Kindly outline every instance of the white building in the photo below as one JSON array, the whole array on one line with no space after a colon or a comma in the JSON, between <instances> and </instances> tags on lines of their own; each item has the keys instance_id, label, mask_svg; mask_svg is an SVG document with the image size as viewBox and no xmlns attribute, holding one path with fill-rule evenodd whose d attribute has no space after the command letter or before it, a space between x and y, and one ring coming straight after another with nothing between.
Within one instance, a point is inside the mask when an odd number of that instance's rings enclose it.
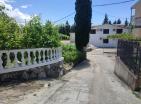
<instances>
[{"instance_id":1,"label":"white building","mask_svg":"<svg viewBox=\"0 0 141 104\"><path fill-rule=\"evenodd\" d=\"M123 25L114 25L106 24L104 25L92 26L90 35L89 44L91 44L95 46L95 47L99 47L112 48L117 47L117 42L119 42L115 39L107 39L107 36L117 34L128 33L128 28L127 28ZM76 34L72 33L70 35L71 42L75 42L75 35Z\"/></svg>"}]
</instances>

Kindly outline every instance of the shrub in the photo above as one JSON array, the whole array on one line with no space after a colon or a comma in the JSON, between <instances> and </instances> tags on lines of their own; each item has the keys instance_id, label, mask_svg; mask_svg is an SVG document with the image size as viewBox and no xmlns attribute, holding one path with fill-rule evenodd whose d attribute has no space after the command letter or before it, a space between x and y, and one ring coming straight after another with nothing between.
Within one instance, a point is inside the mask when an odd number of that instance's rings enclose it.
<instances>
[{"instance_id":1,"label":"shrub","mask_svg":"<svg viewBox=\"0 0 141 104\"><path fill-rule=\"evenodd\" d=\"M76 64L81 62L84 58L84 56L81 52L77 51L76 47L73 45L63 45L63 52L64 62L67 63L71 63Z\"/></svg>"},{"instance_id":2,"label":"shrub","mask_svg":"<svg viewBox=\"0 0 141 104\"><path fill-rule=\"evenodd\" d=\"M133 35L129 34L114 34L116 35L111 35L106 38L111 39L119 39L132 40L136 39Z\"/></svg>"},{"instance_id":3,"label":"shrub","mask_svg":"<svg viewBox=\"0 0 141 104\"><path fill-rule=\"evenodd\" d=\"M70 39L69 36L62 34L60 36L61 40L69 40Z\"/></svg>"},{"instance_id":4,"label":"shrub","mask_svg":"<svg viewBox=\"0 0 141 104\"><path fill-rule=\"evenodd\" d=\"M5 14L1 14L0 12L0 50L11 49L29 48L41 48L56 47L60 46L61 42L60 41L59 35L57 27L52 24L51 22L47 21L44 26L43 24L42 24L39 16L36 16L31 19L28 23L23 26L19 26L17 22L13 19L9 17Z\"/></svg>"}]
</instances>

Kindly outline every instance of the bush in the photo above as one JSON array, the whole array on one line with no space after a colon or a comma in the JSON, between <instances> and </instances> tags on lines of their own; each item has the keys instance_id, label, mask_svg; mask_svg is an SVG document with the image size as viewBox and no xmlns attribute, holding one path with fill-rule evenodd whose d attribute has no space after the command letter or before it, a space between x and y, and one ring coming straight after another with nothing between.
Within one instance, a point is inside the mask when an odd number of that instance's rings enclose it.
<instances>
[{"instance_id":1,"label":"bush","mask_svg":"<svg viewBox=\"0 0 141 104\"><path fill-rule=\"evenodd\" d=\"M69 40L71 38L69 36L62 34L60 36L61 40Z\"/></svg>"},{"instance_id":2,"label":"bush","mask_svg":"<svg viewBox=\"0 0 141 104\"><path fill-rule=\"evenodd\" d=\"M132 40L136 39L133 35L129 34L114 34L116 35L111 35L106 38L111 39L119 39Z\"/></svg>"},{"instance_id":3,"label":"bush","mask_svg":"<svg viewBox=\"0 0 141 104\"><path fill-rule=\"evenodd\" d=\"M63 52L64 62L67 63L71 63L76 64L81 62L84 58L84 56L81 52L77 51L76 47L73 45L63 45Z\"/></svg>"},{"instance_id":4,"label":"bush","mask_svg":"<svg viewBox=\"0 0 141 104\"><path fill-rule=\"evenodd\" d=\"M39 16L37 16L33 17L30 21L23 26L19 26L17 22L13 19L9 17L6 14L0 13L0 50L11 49L31 48L44 48L53 47L57 47L61 45L61 43L57 27L52 24L51 22L47 21L44 26L41 22L41 20Z\"/></svg>"}]
</instances>

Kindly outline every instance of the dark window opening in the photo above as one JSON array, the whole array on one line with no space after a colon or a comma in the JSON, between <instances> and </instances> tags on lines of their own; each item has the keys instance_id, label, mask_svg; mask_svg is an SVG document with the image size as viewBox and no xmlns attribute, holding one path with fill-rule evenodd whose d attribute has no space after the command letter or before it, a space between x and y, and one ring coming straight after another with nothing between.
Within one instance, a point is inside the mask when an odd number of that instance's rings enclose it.
<instances>
[{"instance_id":1,"label":"dark window opening","mask_svg":"<svg viewBox=\"0 0 141 104\"><path fill-rule=\"evenodd\" d=\"M96 34L96 29L92 29L94 30L91 30L91 34Z\"/></svg>"},{"instance_id":2,"label":"dark window opening","mask_svg":"<svg viewBox=\"0 0 141 104\"><path fill-rule=\"evenodd\" d=\"M122 34L123 33L123 29L117 29L117 34Z\"/></svg>"},{"instance_id":3,"label":"dark window opening","mask_svg":"<svg viewBox=\"0 0 141 104\"><path fill-rule=\"evenodd\" d=\"M103 43L108 44L109 43L109 39L103 39Z\"/></svg>"},{"instance_id":4,"label":"dark window opening","mask_svg":"<svg viewBox=\"0 0 141 104\"><path fill-rule=\"evenodd\" d=\"M109 34L109 29L104 29L103 32L103 34Z\"/></svg>"}]
</instances>

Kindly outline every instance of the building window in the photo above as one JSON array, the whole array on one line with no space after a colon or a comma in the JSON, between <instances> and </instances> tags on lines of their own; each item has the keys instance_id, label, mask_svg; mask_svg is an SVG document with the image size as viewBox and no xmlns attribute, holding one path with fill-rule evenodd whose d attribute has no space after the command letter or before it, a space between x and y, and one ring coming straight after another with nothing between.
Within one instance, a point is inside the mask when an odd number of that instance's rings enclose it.
<instances>
[{"instance_id":1,"label":"building window","mask_svg":"<svg viewBox=\"0 0 141 104\"><path fill-rule=\"evenodd\" d=\"M109 29L103 29L103 34L109 34Z\"/></svg>"},{"instance_id":2,"label":"building window","mask_svg":"<svg viewBox=\"0 0 141 104\"><path fill-rule=\"evenodd\" d=\"M103 43L106 44L110 43L109 42L109 39L103 39Z\"/></svg>"},{"instance_id":3,"label":"building window","mask_svg":"<svg viewBox=\"0 0 141 104\"><path fill-rule=\"evenodd\" d=\"M116 33L118 34L122 34L123 33L123 29L117 29Z\"/></svg>"},{"instance_id":4,"label":"building window","mask_svg":"<svg viewBox=\"0 0 141 104\"><path fill-rule=\"evenodd\" d=\"M96 34L96 29L92 29L91 32L91 34Z\"/></svg>"}]
</instances>

